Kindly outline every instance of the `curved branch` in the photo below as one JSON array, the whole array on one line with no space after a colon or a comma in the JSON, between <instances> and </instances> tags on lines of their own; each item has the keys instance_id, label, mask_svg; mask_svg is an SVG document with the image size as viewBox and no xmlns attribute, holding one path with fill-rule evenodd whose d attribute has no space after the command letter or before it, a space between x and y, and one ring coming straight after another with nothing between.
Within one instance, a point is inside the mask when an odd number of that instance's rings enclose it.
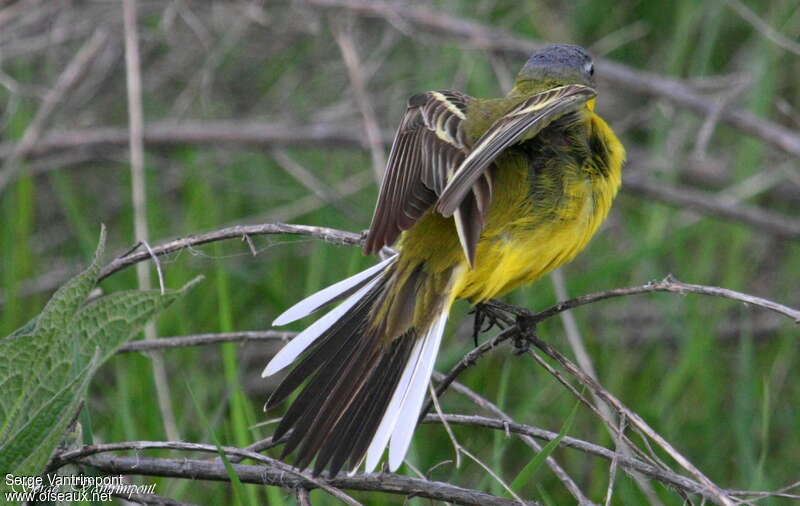
<instances>
[{"instance_id":1,"label":"curved branch","mask_svg":"<svg viewBox=\"0 0 800 506\"><path fill-rule=\"evenodd\" d=\"M271 224L249 225L238 225L210 232L192 235L170 241L151 248L152 255L161 256L184 249L213 242L232 239L242 239L249 236L281 234L298 235L314 237L329 243L341 245L362 245L363 235L331 228L303 225L294 225L278 223ZM151 251L141 251L135 252L137 245L134 250L116 258L102 270L98 278L98 282L126 267L151 258Z\"/></svg>"},{"instance_id":2,"label":"curved branch","mask_svg":"<svg viewBox=\"0 0 800 506\"><path fill-rule=\"evenodd\" d=\"M508 499L442 482L431 481L389 473L370 473L351 476L341 474L334 478L314 480L339 489L368 491L417 496L467 505L479 504L490 506L514 506L519 504L516 500ZM91 466L105 473L171 477L196 480L229 481L229 476L222 463L207 460L134 457L121 457L106 455L93 455L81 458L76 462ZM267 466L231 464L241 482L264 485L271 485L293 489L302 488L311 489L319 487L305 474L297 475L288 473L284 470ZM525 505L538 504L528 500Z\"/></svg>"},{"instance_id":3,"label":"curved branch","mask_svg":"<svg viewBox=\"0 0 800 506\"><path fill-rule=\"evenodd\" d=\"M668 470L663 470L641 460L618 453L605 447L567 436L564 436L559 443L559 446L575 449L611 461L616 458L619 465L627 469L639 472L663 483L677 487L691 493L703 494L705 489L702 485L688 478ZM557 438L560 434L529 425L476 415L444 414L444 420L448 423L453 424L487 428L529 436L545 441L551 441ZM423 423L442 423L440 416L436 414L429 414L423 419ZM735 494L744 495L756 492L737 492Z\"/></svg>"},{"instance_id":4,"label":"curved branch","mask_svg":"<svg viewBox=\"0 0 800 506\"><path fill-rule=\"evenodd\" d=\"M537 323L564 311L602 300L611 298L658 292L669 292L683 295L691 293L712 296L734 300L769 310L790 318L796 323L800 323L800 310L766 299L724 288L686 283L680 281L669 275L660 281L653 281L644 285L614 289L585 295L561 302L547 309L536 312L496 300L490 300L487 304L501 310L527 318L533 323Z\"/></svg>"}]
</instances>

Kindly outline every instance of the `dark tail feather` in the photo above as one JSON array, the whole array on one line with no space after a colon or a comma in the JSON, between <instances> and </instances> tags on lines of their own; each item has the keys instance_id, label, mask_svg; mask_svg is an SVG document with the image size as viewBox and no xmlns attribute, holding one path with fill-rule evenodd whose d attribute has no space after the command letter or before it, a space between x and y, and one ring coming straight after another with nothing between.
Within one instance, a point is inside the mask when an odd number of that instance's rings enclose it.
<instances>
[{"instance_id":1,"label":"dark tail feather","mask_svg":"<svg viewBox=\"0 0 800 506\"><path fill-rule=\"evenodd\" d=\"M392 443L390 465L396 468L402 460L410 441L409 424L415 424L427 386L446 318L445 309L425 332L419 333L412 328L393 339L388 339L386 324L376 325L370 321L380 304L390 303L385 298L393 279L395 264L391 264L341 304L344 310L335 309L320 319L327 327L315 324L294 339L305 338L290 349L294 340L288 345L284 356L274 358L266 370L273 372L302 352L303 356L268 400L265 409L271 408L284 400L299 387L303 389L284 415L273 436L276 440L292 430L283 451L283 457L296 452L296 465L302 469L307 467L316 459L313 470L315 475L328 468L333 476L346 465L355 469L369 451L368 468L373 469L390 439ZM416 289L390 291L415 300ZM403 301L391 301L399 313L405 313ZM407 287L416 287L420 274L415 273Z\"/></svg>"},{"instance_id":2,"label":"dark tail feather","mask_svg":"<svg viewBox=\"0 0 800 506\"><path fill-rule=\"evenodd\" d=\"M289 408L275 432L273 437L280 438L293 428L292 433L283 450L284 457L298 449L296 465L301 468L307 467L316 456L314 473L318 474L330 463L330 473L336 475L348 460L353 467L361 460L397 385L414 341L414 336L409 334L387 343L368 328L369 314L386 285L384 280L375 286L347 313L323 334L283 381L267 402L266 409L270 409L285 399L302 384L306 383L303 390Z\"/></svg>"}]
</instances>

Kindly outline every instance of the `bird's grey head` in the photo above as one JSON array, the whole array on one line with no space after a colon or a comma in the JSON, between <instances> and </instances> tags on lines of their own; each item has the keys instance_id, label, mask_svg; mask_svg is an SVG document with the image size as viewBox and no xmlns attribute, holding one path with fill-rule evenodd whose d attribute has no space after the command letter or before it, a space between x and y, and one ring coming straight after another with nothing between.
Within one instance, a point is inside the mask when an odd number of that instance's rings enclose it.
<instances>
[{"instance_id":1,"label":"bird's grey head","mask_svg":"<svg viewBox=\"0 0 800 506\"><path fill-rule=\"evenodd\" d=\"M594 87L594 65L591 57L585 49L577 45L563 44L551 44L532 54L519 74L519 79L548 81L559 84L581 84Z\"/></svg>"}]
</instances>

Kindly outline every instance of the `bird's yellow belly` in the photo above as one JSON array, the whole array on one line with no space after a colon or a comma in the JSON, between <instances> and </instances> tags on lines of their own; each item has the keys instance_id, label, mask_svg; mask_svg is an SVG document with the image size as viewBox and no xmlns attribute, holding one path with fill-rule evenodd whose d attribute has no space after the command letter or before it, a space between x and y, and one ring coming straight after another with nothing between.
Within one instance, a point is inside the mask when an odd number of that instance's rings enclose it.
<instances>
[{"instance_id":1,"label":"bird's yellow belly","mask_svg":"<svg viewBox=\"0 0 800 506\"><path fill-rule=\"evenodd\" d=\"M483 239L479 245L474 270L466 270L455 288L455 296L477 302L501 295L522 284L534 281L553 269L573 259L587 244L607 213L608 208L597 202L592 193L592 189L588 184L580 190L581 195L573 195L571 204L555 216L537 219L535 223L522 219Z\"/></svg>"}]
</instances>

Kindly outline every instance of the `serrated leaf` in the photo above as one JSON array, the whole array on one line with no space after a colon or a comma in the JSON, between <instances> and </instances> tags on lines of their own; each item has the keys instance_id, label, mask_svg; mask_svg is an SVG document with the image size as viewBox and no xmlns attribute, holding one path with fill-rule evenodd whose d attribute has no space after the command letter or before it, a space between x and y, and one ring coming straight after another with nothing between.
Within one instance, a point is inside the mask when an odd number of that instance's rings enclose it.
<instances>
[{"instance_id":1,"label":"serrated leaf","mask_svg":"<svg viewBox=\"0 0 800 506\"><path fill-rule=\"evenodd\" d=\"M118 292L101 298L81 308L100 273L100 258L104 249L105 233L103 229L95 258L91 266L57 291L39 316L7 338L0 340L0 469L16 475L36 475L42 472L69 425L77 413L89 382L96 369L123 344L142 328L146 322L173 302L195 282L190 282L180 290L161 293L155 290Z\"/></svg>"},{"instance_id":2,"label":"serrated leaf","mask_svg":"<svg viewBox=\"0 0 800 506\"><path fill-rule=\"evenodd\" d=\"M54 337L58 332L63 330L83 303L96 283L101 267L100 261L105 250L106 230L102 226L99 241L93 261L87 269L73 278L56 291L39 316L36 323L34 333L39 336L47 336Z\"/></svg>"},{"instance_id":3,"label":"serrated leaf","mask_svg":"<svg viewBox=\"0 0 800 506\"><path fill-rule=\"evenodd\" d=\"M60 442L80 404L92 375L98 364L99 351L93 360L85 366L82 372L47 401L36 407L30 418L23 423L0 448L0 469L11 469L16 476L31 476L39 474L55 448ZM44 463L40 463L42 454L45 458Z\"/></svg>"},{"instance_id":4,"label":"serrated leaf","mask_svg":"<svg viewBox=\"0 0 800 506\"><path fill-rule=\"evenodd\" d=\"M6 339L23 337L31 335L34 333L35 327L38 321L39 315L37 315L24 325L10 334Z\"/></svg>"}]
</instances>

